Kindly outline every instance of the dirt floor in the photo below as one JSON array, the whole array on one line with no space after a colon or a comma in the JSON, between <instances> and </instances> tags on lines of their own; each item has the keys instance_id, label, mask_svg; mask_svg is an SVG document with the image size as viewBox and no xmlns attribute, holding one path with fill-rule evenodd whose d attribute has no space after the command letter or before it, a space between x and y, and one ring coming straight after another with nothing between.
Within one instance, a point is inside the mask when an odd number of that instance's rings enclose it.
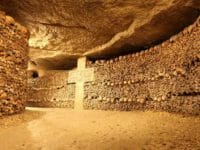
<instances>
[{"instance_id":1,"label":"dirt floor","mask_svg":"<svg viewBox=\"0 0 200 150\"><path fill-rule=\"evenodd\" d=\"M76 150L128 150L170 150L175 149L180 150L184 149L189 150L200 150L200 117L185 117L181 115L172 114L161 112L127 112L105 111L78 111L63 109L44 109L38 108L32 109L28 108L25 113L0 119L0 150Z\"/></svg>"}]
</instances>

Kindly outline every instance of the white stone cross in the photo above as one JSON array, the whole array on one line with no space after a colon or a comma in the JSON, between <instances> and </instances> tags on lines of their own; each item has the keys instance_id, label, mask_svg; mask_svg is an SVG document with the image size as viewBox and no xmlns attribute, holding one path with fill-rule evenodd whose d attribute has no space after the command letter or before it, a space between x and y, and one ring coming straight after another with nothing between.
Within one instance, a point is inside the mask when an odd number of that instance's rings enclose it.
<instances>
[{"instance_id":1,"label":"white stone cross","mask_svg":"<svg viewBox=\"0 0 200 150\"><path fill-rule=\"evenodd\" d=\"M93 81L94 79L94 68L86 68L86 57L82 57L78 59L78 65L77 69L70 71L69 70L68 83L76 83L75 94L75 109L77 109L82 110L83 108L84 91L84 83L86 82Z\"/></svg>"}]
</instances>

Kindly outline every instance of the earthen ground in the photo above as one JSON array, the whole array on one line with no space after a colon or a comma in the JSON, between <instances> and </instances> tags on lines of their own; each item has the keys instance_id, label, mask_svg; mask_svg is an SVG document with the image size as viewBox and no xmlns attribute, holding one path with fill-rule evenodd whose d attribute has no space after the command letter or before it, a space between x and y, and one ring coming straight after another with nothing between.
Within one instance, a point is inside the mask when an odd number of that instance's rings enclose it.
<instances>
[{"instance_id":1,"label":"earthen ground","mask_svg":"<svg viewBox=\"0 0 200 150\"><path fill-rule=\"evenodd\" d=\"M149 112L151 111L143 112L139 111L133 112L103 111L88 110L80 111L50 108L49 109L39 108L28 108L24 113L3 118L0 119L0 149L3 150L80 150L130 150L158 150L181 149L200 150L200 117L192 117L162 112Z\"/></svg>"}]
</instances>

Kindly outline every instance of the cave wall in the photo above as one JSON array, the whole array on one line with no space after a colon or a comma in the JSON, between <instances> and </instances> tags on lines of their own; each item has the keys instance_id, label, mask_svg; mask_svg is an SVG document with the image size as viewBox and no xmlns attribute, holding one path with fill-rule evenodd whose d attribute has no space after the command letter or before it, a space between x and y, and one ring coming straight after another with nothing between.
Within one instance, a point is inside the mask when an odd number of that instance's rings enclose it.
<instances>
[{"instance_id":1,"label":"cave wall","mask_svg":"<svg viewBox=\"0 0 200 150\"><path fill-rule=\"evenodd\" d=\"M75 88L75 84L67 84L68 73L67 71L57 70L52 70L44 71L44 75L33 78L31 74L35 71L29 70L28 90L28 97L27 106L47 107L60 107L73 108L74 106Z\"/></svg>"},{"instance_id":2,"label":"cave wall","mask_svg":"<svg viewBox=\"0 0 200 150\"><path fill-rule=\"evenodd\" d=\"M200 114L200 35L200 18L193 24L180 33L162 44L136 54L122 56L109 60L97 60L94 64L90 61L87 62L87 67L95 68L95 81L86 83L84 89L85 89L84 108L87 109L120 110L162 110L172 112L177 112L189 114Z\"/></svg>"},{"instance_id":3,"label":"cave wall","mask_svg":"<svg viewBox=\"0 0 200 150\"><path fill-rule=\"evenodd\" d=\"M27 98L27 93L26 89L27 85L27 73L26 73L28 58L28 42L29 34L25 27L22 26L14 21L14 19L10 17L5 15L5 13L1 12L0 13L0 116L3 115L8 115L20 112L24 110L25 106L25 102Z\"/></svg>"}]
</instances>

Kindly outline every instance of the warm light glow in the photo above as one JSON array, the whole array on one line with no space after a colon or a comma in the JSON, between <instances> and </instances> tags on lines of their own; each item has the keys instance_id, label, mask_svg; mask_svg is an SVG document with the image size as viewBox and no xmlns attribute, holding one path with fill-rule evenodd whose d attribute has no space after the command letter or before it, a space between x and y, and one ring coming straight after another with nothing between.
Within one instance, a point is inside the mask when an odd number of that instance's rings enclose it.
<instances>
[{"instance_id":1,"label":"warm light glow","mask_svg":"<svg viewBox=\"0 0 200 150\"><path fill-rule=\"evenodd\" d=\"M38 37L30 38L29 41L29 45L30 47L39 48L41 49L45 47L49 44L49 37L48 36L46 37Z\"/></svg>"}]
</instances>

